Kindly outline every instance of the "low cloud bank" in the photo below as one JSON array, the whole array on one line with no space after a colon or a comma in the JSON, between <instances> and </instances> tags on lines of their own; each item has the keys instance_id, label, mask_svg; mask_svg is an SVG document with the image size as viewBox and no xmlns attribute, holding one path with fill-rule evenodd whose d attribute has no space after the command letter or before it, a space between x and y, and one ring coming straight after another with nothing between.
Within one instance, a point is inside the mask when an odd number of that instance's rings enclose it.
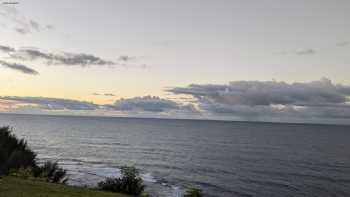
<instances>
[{"instance_id":1,"label":"low cloud bank","mask_svg":"<svg viewBox=\"0 0 350 197\"><path fill-rule=\"evenodd\" d=\"M29 109L37 111L40 110L45 110L46 112L63 111L92 111L108 113L118 113L126 115L130 114L131 115L146 113L149 115L155 114L153 115L163 114L163 115L175 113L176 114L191 114L198 113L195 107L192 105L178 103L173 101L154 96L137 97L125 99L120 99L111 104L103 105L96 104L91 102L67 99L54 98L40 97L29 97L7 96L2 96L0 100L2 104L7 106L8 109L16 110L19 111L23 109Z\"/></svg>"},{"instance_id":2,"label":"low cloud bank","mask_svg":"<svg viewBox=\"0 0 350 197\"><path fill-rule=\"evenodd\" d=\"M316 81L301 83L291 83L271 81L236 81L223 85L214 85L210 84L204 85L193 84L186 87L175 87L166 91L176 94L191 96L196 99L200 108L212 114L229 116L247 119L285 118L283 119L307 118L312 119L316 118L329 119L350 119L350 86L332 83L329 79L324 78Z\"/></svg>"},{"instance_id":3,"label":"low cloud bank","mask_svg":"<svg viewBox=\"0 0 350 197\"><path fill-rule=\"evenodd\" d=\"M118 111L136 111L157 112L165 112L175 110L181 110L189 112L196 112L196 111L194 107L195 106L182 104L171 100L165 99L155 96L146 96L142 97L137 97L126 99L122 99L115 101L115 103L111 105L108 105L108 107Z\"/></svg>"},{"instance_id":4,"label":"low cloud bank","mask_svg":"<svg viewBox=\"0 0 350 197\"><path fill-rule=\"evenodd\" d=\"M117 115L130 116L145 115L149 117L186 118L222 119L231 120L269 121L288 122L336 123L349 123L350 119L350 86L339 84L335 84L329 79L324 78L316 81L297 83L291 83L272 81L234 81L227 84L218 85L210 84L203 85L197 84L193 84L186 87L177 87L169 89L166 91L178 96L173 99L167 99L154 96L148 96L128 98L123 98L115 101L114 103L101 105L90 102L66 99L39 97L12 97L10 96L0 97L0 102L2 106L12 106L8 109L28 109L29 105L30 110L37 109L54 112L59 110L92 112L96 115ZM185 99L174 99L176 98L187 98Z\"/></svg>"},{"instance_id":5,"label":"low cloud bank","mask_svg":"<svg viewBox=\"0 0 350 197\"><path fill-rule=\"evenodd\" d=\"M48 110L94 110L98 109L98 105L91 102L80 101L76 100L66 99L55 98L39 97L28 97L8 96L3 96L5 97L0 97L0 100L5 101L12 101L11 104L16 108L18 108L30 106L33 108Z\"/></svg>"}]
</instances>

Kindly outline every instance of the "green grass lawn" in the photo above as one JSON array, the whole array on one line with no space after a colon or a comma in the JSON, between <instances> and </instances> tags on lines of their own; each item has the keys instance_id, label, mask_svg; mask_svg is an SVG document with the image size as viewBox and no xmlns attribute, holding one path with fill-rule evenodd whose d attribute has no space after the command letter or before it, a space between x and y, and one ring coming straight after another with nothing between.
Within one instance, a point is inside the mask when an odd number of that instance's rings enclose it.
<instances>
[{"instance_id":1,"label":"green grass lawn","mask_svg":"<svg viewBox=\"0 0 350 197\"><path fill-rule=\"evenodd\" d=\"M21 179L13 177L2 177L0 180L0 197L129 197L131 196L121 194L111 193L93 190L91 189L75 187L55 184L34 180L29 180Z\"/></svg>"}]
</instances>

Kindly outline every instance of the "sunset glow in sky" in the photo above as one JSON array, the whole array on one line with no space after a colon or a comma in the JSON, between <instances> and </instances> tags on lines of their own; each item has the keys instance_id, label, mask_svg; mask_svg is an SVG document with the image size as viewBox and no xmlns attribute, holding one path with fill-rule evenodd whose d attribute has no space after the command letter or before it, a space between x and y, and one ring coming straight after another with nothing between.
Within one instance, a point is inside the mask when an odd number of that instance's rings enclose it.
<instances>
[{"instance_id":1,"label":"sunset glow in sky","mask_svg":"<svg viewBox=\"0 0 350 197\"><path fill-rule=\"evenodd\" d=\"M350 1L298 1L240 1L230 0L208 1L193 0L187 1L166 1L160 0L138 1L107 0L99 1L85 1L21 0L15 5L0 4L0 108L2 112L27 113L140 116L147 117L195 118L265 121L310 122L347 123L350 119L350 45Z\"/></svg>"}]
</instances>

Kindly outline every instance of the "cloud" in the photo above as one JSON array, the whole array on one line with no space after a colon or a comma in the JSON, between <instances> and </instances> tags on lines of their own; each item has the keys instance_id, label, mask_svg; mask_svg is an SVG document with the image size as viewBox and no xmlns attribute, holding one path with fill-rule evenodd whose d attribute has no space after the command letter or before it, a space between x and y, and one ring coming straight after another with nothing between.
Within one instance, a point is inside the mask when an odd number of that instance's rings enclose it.
<instances>
[{"instance_id":1,"label":"cloud","mask_svg":"<svg viewBox=\"0 0 350 197\"><path fill-rule=\"evenodd\" d=\"M287 117L327 118L331 119L336 118L341 118L350 119L350 86L338 84L333 84L329 79L323 78L323 79L306 83L295 83L289 84L284 82L268 81L235 81L228 84L220 85L203 85L193 84L186 87L177 87L166 90L172 93L191 96L197 99L198 105L201 109L213 114L229 115L242 118L246 118Z\"/></svg>"},{"instance_id":2,"label":"cloud","mask_svg":"<svg viewBox=\"0 0 350 197\"><path fill-rule=\"evenodd\" d=\"M11 6L0 6L0 15L5 16L3 17L8 17L12 15L18 15L18 11L15 7Z\"/></svg>"},{"instance_id":3,"label":"cloud","mask_svg":"<svg viewBox=\"0 0 350 197\"><path fill-rule=\"evenodd\" d=\"M341 42L340 42L336 44L338 47L344 47L349 45L349 42L345 41Z\"/></svg>"},{"instance_id":4,"label":"cloud","mask_svg":"<svg viewBox=\"0 0 350 197\"><path fill-rule=\"evenodd\" d=\"M11 54L11 58L19 60L24 60L28 61L41 60L45 61L47 64L52 65L52 64L57 65L66 65L70 66L75 65L83 66L96 65L116 65L116 63L112 61L105 60L99 57L90 54L78 53L70 53L66 52L58 53L49 53L41 51L37 49L21 49Z\"/></svg>"},{"instance_id":5,"label":"cloud","mask_svg":"<svg viewBox=\"0 0 350 197\"><path fill-rule=\"evenodd\" d=\"M312 49L303 49L305 50L300 50L295 52L296 55L314 55L316 52L316 50Z\"/></svg>"},{"instance_id":6,"label":"cloud","mask_svg":"<svg viewBox=\"0 0 350 197\"><path fill-rule=\"evenodd\" d=\"M89 102L75 100L65 99L56 98L38 97L25 97L7 96L3 96L5 97L0 97L1 100L6 101L11 101L16 103L20 105L20 106L33 105L37 108L41 109L50 110L96 110L99 106L93 103Z\"/></svg>"},{"instance_id":7,"label":"cloud","mask_svg":"<svg viewBox=\"0 0 350 197\"><path fill-rule=\"evenodd\" d=\"M291 83L272 81L234 81L227 84L204 84L206 85L193 84L186 87L177 87L166 90L174 95L180 95L179 99L167 99L156 96L149 96L126 98L119 99L110 104L95 104L91 102L57 98L35 97L20 97L8 96L0 97L1 106L12 105L17 109L42 110L46 112L53 113L60 110L69 113L75 113L74 111L108 115L118 115L140 117L204 118L215 119L240 120L261 121L303 122L324 123L348 123L350 119L350 86L332 83L329 79L323 78L316 81L297 83ZM94 93L94 95L104 96L110 93Z\"/></svg>"},{"instance_id":8,"label":"cloud","mask_svg":"<svg viewBox=\"0 0 350 197\"><path fill-rule=\"evenodd\" d=\"M105 60L102 59L93 55L87 54L82 54L84 53L78 54L69 53L65 53L62 55L55 55L50 59L46 59L49 61L55 63L53 64L72 65L79 65L83 66L92 65L115 65L116 63L111 61Z\"/></svg>"},{"instance_id":9,"label":"cloud","mask_svg":"<svg viewBox=\"0 0 350 197\"><path fill-rule=\"evenodd\" d=\"M91 95L98 96L105 96L112 97L117 96L115 94L111 93L102 93L104 94L98 93L94 93Z\"/></svg>"},{"instance_id":10,"label":"cloud","mask_svg":"<svg viewBox=\"0 0 350 197\"><path fill-rule=\"evenodd\" d=\"M0 15L2 16L0 19L2 19L4 23L5 22L14 30L18 33L23 35L41 31L45 30L49 30L53 29L53 25L42 25L38 22L33 19L28 18L24 16L22 16L16 8L12 6L0 6Z\"/></svg>"},{"instance_id":11,"label":"cloud","mask_svg":"<svg viewBox=\"0 0 350 197\"><path fill-rule=\"evenodd\" d=\"M111 107L114 109L122 111L132 111L139 110L143 111L160 112L178 108L178 104L176 102L169 100L159 98L159 97L146 96L144 97L137 97L126 99L121 99L116 101Z\"/></svg>"},{"instance_id":12,"label":"cloud","mask_svg":"<svg viewBox=\"0 0 350 197\"><path fill-rule=\"evenodd\" d=\"M38 22L34 21L35 20L30 20L29 24L30 24L31 27L37 31L40 31L41 27Z\"/></svg>"},{"instance_id":13,"label":"cloud","mask_svg":"<svg viewBox=\"0 0 350 197\"><path fill-rule=\"evenodd\" d=\"M27 61L31 61L40 60L44 61L48 64L61 65L70 65L68 66L77 65L81 66L98 65L116 65L116 63L112 61L105 60L99 57L90 54L78 53L70 53L66 52L58 53L49 53L33 48L21 49L17 50L14 48L8 46L4 46L0 45L0 51L9 54L9 57L16 60Z\"/></svg>"},{"instance_id":14,"label":"cloud","mask_svg":"<svg viewBox=\"0 0 350 197\"><path fill-rule=\"evenodd\" d=\"M101 105L90 102L75 100L58 98L36 97L1 96L0 99L0 110L7 109L8 112L17 111L24 111L29 114L31 111L35 113L53 113L62 112L73 113L80 111L97 115L101 113L105 115L108 114L112 115L117 114L125 116L139 116L156 117L159 115L163 116L190 115L197 114L199 113L193 105L186 105L169 100L154 96L137 97L118 100L111 104Z\"/></svg>"},{"instance_id":15,"label":"cloud","mask_svg":"<svg viewBox=\"0 0 350 197\"><path fill-rule=\"evenodd\" d=\"M109 93L105 93L104 96L112 96L113 97L117 95L110 93Z\"/></svg>"},{"instance_id":16,"label":"cloud","mask_svg":"<svg viewBox=\"0 0 350 197\"><path fill-rule=\"evenodd\" d=\"M120 56L119 56L118 60L120 61L127 62L134 59L135 58L130 56L124 55Z\"/></svg>"},{"instance_id":17,"label":"cloud","mask_svg":"<svg viewBox=\"0 0 350 197\"><path fill-rule=\"evenodd\" d=\"M348 123L350 119L350 86L347 85L337 84L326 78L315 81L290 83L274 81L233 81L227 84L192 84L186 87L176 87L166 90L173 95L179 95L178 99L163 98L156 96L148 96L127 98L123 98L115 101L114 103L101 105L90 102L66 99L39 97L20 97L8 96L0 97L1 104L12 103L18 108L30 107L30 110L37 109L48 111L55 111L59 110L70 111L86 111L107 114L121 114L127 116L133 116L191 118L203 118L237 120L266 121L300 122L337 123ZM111 93L94 93L93 95L106 96Z\"/></svg>"},{"instance_id":18,"label":"cloud","mask_svg":"<svg viewBox=\"0 0 350 197\"><path fill-rule=\"evenodd\" d=\"M286 55L294 54L297 55L303 56L312 55L316 54L318 51L318 50L311 48L307 48L305 49L293 51L280 51L279 54ZM335 43L335 46L340 47L345 47L349 45L350 43L350 42L346 41L342 41L342 42Z\"/></svg>"},{"instance_id":19,"label":"cloud","mask_svg":"<svg viewBox=\"0 0 350 197\"><path fill-rule=\"evenodd\" d=\"M48 30L54 30L55 29L54 26L50 25L47 25L44 27Z\"/></svg>"},{"instance_id":20,"label":"cloud","mask_svg":"<svg viewBox=\"0 0 350 197\"><path fill-rule=\"evenodd\" d=\"M106 106L108 107L115 110L122 111L135 111L156 112L167 112L175 110L181 111L181 110L189 112L196 112L196 109L192 106L179 103L167 99L163 99L159 97L155 96L146 96L142 97L137 97L125 99L121 99L114 102L116 103Z\"/></svg>"},{"instance_id":21,"label":"cloud","mask_svg":"<svg viewBox=\"0 0 350 197\"><path fill-rule=\"evenodd\" d=\"M123 65L123 66L127 65L126 62L132 61L136 57L124 56L120 56L117 61L113 61L104 59L95 55L83 53L74 53L62 51L63 52L48 52L34 47L30 47L22 48L17 49L13 47L2 45L0 45L0 52L7 54L7 58L12 59L18 61L40 61L48 65L54 65L75 66L79 66L83 67L92 66L110 66Z\"/></svg>"},{"instance_id":22,"label":"cloud","mask_svg":"<svg viewBox=\"0 0 350 197\"><path fill-rule=\"evenodd\" d=\"M18 71L24 73L24 74L37 75L40 73L35 70L24 65L15 63L11 63L1 60L0 61L0 65L2 65L4 67Z\"/></svg>"},{"instance_id":23,"label":"cloud","mask_svg":"<svg viewBox=\"0 0 350 197\"><path fill-rule=\"evenodd\" d=\"M5 1L6 2L2 2L2 4L7 5L14 5L19 4L19 2L15 2Z\"/></svg>"},{"instance_id":24,"label":"cloud","mask_svg":"<svg viewBox=\"0 0 350 197\"><path fill-rule=\"evenodd\" d=\"M0 52L9 53L11 52L15 52L15 49L11 47L7 46L0 45Z\"/></svg>"},{"instance_id":25,"label":"cloud","mask_svg":"<svg viewBox=\"0 0 350 197\"><path fill-rule=\"evenodd\" d=\"M14 28L14 30L18 33L23 35L31 33L30 32L30 30L23 28Z\"/></svg>"}]
</instances>

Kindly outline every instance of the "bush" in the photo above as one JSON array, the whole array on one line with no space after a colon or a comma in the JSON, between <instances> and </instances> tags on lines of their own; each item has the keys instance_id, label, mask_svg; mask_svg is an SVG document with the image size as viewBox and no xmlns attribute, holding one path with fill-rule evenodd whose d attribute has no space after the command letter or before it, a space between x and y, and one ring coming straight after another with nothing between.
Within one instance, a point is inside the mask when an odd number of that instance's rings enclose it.
<instances>
[{"instance_id":1,"label":"bush","mask_svg":"<svg viewBox=\"0 0 350 197\"><path fill-rule=\"evenodd\" d=\"M143 185L143 181L139 175L139 171L134 167L123 166L121 169L122 176L119 178L106 178L106 180L98 183L99 188L102 190L121 193L129 194L134 195L141 195L145 188L145 185Z\"/></svg>"},{"instance_id":2,"label":"bush","mask_svg":"<svg viewBox=\"0 0 350 197\"><path fill-rule=\"evenodd\" d=\"M191 188L187 190L184 196L185 197L202 197L204 196L201 189L195 188Z\"/></svg>"},{"instance_id":3,"label":"bush","mask_svg":"<svg viewBox=\"0 0 350 197\"><path fill-rule=\"evenodd\" d=\"M48 182L65 184L68 180L68 179L66 175L67 174L66 170L63 169L59 167L57 162L46 161L42 166L37 167L37 168L34 173L35 176L38 177L44 177L46 178Z\"/></svg>"}]
</instances>

